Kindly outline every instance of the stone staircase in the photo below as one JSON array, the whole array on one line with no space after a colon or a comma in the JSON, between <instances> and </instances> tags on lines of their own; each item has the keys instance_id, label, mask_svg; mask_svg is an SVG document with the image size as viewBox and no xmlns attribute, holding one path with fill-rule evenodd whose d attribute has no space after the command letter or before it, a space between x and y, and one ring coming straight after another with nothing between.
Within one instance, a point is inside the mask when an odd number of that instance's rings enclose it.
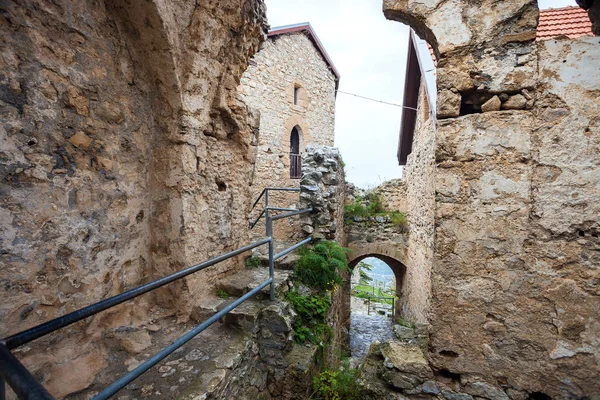
<instances>
[{"instance_id":1,"label":"stone staircase","mask_svg":"<svg viewBox=\"0 0 600 400\"><path fill-rule=\"evenodd\" d=\"M277 300L272 303L269 299L269 286L265 288L254 297L234 309L219 322L214 324L117 394L115 398L121 400L150 399L174 399L193 400L216 399L271 399L289 391L289 387L297 387L301 381L310 383L315 351L303 346L294 346L291 322L293 313L287 303L280 301L290 286L289 273L278 270L275 276ZM120 346L125 350L118 353L112 362L116 365L124 365L130 370L192 328L194 323L180 324L172 317L160 319L160 326L144 327L121 335L121 341L135 343L140 335L147 338L144 345ZM193 310L192 319L202 322L268 278L268 267L245 268L233 275L221 279L216 286L231 295L230 299L221 299L215 295L204 298ZM111 376L105 376L97 381L99 388L114 379L115 369L111 369ZM295 398L293 393L284 397ZM73 399L85 398L73 395Z\"/></svg>"},{"instance_id":2,"label":"stone staircase","mask_svg":"<svg viewBox=\"0 0 600 400\"><path fill-rule=\"evenodd\" d=\"M291 271L294 267L299 257L298 250L290 253L275 261L275 269ZM268 254L268 249L265 245L263 247L255 249L253 255L258 258L263 266L268 266L269 261ZM293 242L276 240L274 243L274 255L296 244L296 242Z\"/></svg>"}]
</instances>

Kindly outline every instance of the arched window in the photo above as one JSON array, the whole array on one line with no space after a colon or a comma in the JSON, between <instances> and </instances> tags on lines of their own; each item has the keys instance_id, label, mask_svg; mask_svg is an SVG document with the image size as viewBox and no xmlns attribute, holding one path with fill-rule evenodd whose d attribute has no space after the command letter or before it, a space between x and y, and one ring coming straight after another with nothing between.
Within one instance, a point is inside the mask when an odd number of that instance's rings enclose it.
<instances>
[{"instance_id":1,"label":"arched window","mask_svg":"<svg viewBox=\"0 0 600 400\"><path fill-rule=\"evenodd\" d=\"M300 143L300 136L299 132L298 127L293 127L290 137L290 178L295 179L301 178L301 166Z\"/></svg>"}]
</instances>

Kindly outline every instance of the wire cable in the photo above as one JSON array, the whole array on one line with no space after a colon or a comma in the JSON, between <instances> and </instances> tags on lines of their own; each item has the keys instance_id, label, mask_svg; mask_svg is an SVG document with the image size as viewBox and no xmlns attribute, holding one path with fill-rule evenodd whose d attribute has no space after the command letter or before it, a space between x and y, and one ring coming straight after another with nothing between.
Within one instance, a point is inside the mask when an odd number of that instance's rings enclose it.
<instances>
[{"instance_id":1,"label":"wire cable","mask_svg":"<svg viewBox=\"0 0 600 400\"><path fill-rule=\"evenodd\" d=\"M409 109L414 111L418 111L417 109L412 107L400 105L395 103L392 103L375 99L355 94L337 90L337 93L340 93L349 95L367 100L376 102L401 108Z\"/></svg>"}]
</instances>

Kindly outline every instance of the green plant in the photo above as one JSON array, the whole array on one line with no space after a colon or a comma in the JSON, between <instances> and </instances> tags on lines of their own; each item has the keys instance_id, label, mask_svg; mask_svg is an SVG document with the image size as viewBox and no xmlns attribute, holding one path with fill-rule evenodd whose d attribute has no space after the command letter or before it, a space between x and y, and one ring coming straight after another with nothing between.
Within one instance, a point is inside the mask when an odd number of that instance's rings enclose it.
<instances>
[{"instance_id":1,"label":"green plant","mask_svg":"<svg viewBox=\"0 0 600 400\"><path fill-rule=\"evenodd\" d=\"M344 210L346 218L363 217L367 216L367 210L362 203L359 197L351 203L344 206Z\"/></svg>"},{"instance_id":2,"label":"green plant","mask_svg":"<svg viewBox=\"0 0 600 400\"><path fill-rule=\"evenodd\" d=\"M359 370L350 368L347 360L338 371L325 370L313 379L313 388L314 392L312 398L324 400L356 400L360 399L360 387L357 381L359 376Z\"/></svg>"},{"instance_id":3,"label":"green plant","mask_svg":"<svg viewBox=\"0 0 600 400\"><path fill-rule=\"evenodd\" d=\"M226 291L222 289L218 289L217 292L217 296L222 299L226 300L230 298L230 295Z\"/></svg>"},{"instance_id":4,"label":"green plant","mask_svg":"<svg viewBox=\"0 0 600 400\"><path fill-rule=\"evenodd\" d=\"M302 296L296 290L286 292L285 296L286 300L291 304L297 314L296 319L293 324L296 342L303 343L307 340L314 344L318 344L322 341L325 341L326 337L331 334L331 329L327 323L327 313L331 305L330 298L326 295L320 295Z\"/></svg>"},{"instance_id":5,"label":"green plant","mask_svg":"<svg viewBox=\"0 0 600 400\"><path fill-rule=\"evenodd\" d=\"M347 255L348 249L342 247L334 241L321 241L311 248L303 248L300 252L300 257L297 262L294 272L299 281L311 287L321 290L330 290L337 284L341 284L343 280L339 272L346 271L350 271L347 260Z\"/></svg>"},{"instance_id":6,"label":"green plant","mask_svg":"<svg viewBox=\"0 0 600 400\"><path fill-rule=\"evenodd\" d=\"M407 221L405 216L402 212L398 211L394 212L391 212L388 214L390 217L393 225L400 227L407 227Z\"/></svg>"},{"instance_id":7,"label":"green plant","mask_svg":"<svg viewBox=\"0 0 600 400\"><path fill-rule=\"evenodd\" d=\"M381 194L374 192L370 192L367 196L368 205L367 210L369 215L374 215L386 212L383 206L382 198Z\"/></svg>"},{"instance_id":8,"label":"green plant","mask_svg":"<svg viewBox=\"0 0 600 400\"><path fill-rule=\"evenodd\" d=\"M361 261L358 265L359 270L360 282L362 284L366 284L372 281L373 279L366 273L374 268L371 265Z\"/></svg>"},{"instance_id":9,"label":"green plant","mask_svg":"<svg viewBox=\"0 0 600 400\"><path fill-rule=\"evenodd\" d=\"M245 263L246 267L251 268L257 268L261 266L261 262L259 257L255 256L248 256L250 257L246 258Z\"/></svg>"}]
</instances>

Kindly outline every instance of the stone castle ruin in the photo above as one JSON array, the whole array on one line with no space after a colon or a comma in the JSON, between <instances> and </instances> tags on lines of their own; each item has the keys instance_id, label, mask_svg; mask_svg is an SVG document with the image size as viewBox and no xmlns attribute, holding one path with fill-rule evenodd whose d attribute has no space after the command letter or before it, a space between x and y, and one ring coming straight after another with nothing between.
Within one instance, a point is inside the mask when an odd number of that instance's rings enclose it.
<instances>
[{"instance_id":1,"label":"stone castle ruin","mask_svg":"<svg viewBox=\"0 0 600 400\"><path fill-rule=\"evenodd\" d=\"M351 267L367 256L387 257L402 276L397 281L401 315L421 327L419 347L391 341L373 346L362 367L362 398L461 400L600 399L600 294L598 290L600 195L600 38L593 36L538 39L539 10L536 1L383 0L385 17L406 24L431 45L437 64L437 99L434 104L421 76L407 86L406 105L418 110L404 113L399 159L406 163L404 180L381 189L388 206L407 213L407 230L396 233L383 224L343 229L346 188L340 154L332 145L337 74L309 25L269 36L263 0L225 0L209 2L146 0L80 2L25 0L0 3L0 216L0 334L2 338L252 242L253 233L247 225L252 203L265 186L300 187L299 208L311 207L313 212L280 229L283 234L331 239L349 247ZM223 398L306 399L312 394L312 377L338 362L347 315L347 290L333 290L327 320L332 332L328 349L292 343L294 314L281 295L292 287L293 271L277 270L277 302L262 295L228 314L224 320L125 389L114 398ZM55 398L90 398L106 385L227 304L214 295L217 289L238 298L266 273L266 267L247 268L241 255L13 350L15 355ZM582 0L597 35L599 2ZM300 180L292 166L296 149L303 153ZM419 62L409 55L409 70L419 72Z\"/></svg>"}]
</instances>

